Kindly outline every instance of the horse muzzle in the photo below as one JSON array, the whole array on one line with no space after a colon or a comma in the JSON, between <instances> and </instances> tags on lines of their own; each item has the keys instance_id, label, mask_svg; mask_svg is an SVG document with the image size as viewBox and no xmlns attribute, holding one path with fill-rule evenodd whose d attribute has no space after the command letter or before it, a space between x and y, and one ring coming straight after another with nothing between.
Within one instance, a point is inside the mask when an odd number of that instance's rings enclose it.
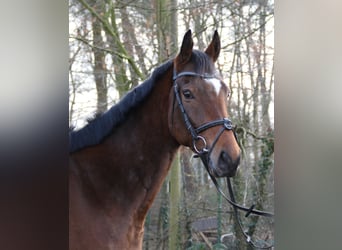
<instances>
[{"instance_id":1,"label":"horse muzzle","mask_svg":"<svg viewBox=\"0 0 342 250\"><path fill-rule=\"evenodd\" d=\"M218 159L219 160L215 160L211 157L209 156L208 155L209 159L207 159L207 169L212 176L217 177L231 177L235 176L237 169L238 166L240 162L240 156L239 156L234 160L231 158L229 154L224 151L222 151ZM214 163L217 162L216 164Z\"/></svg>"},{"instance_id":2,"label":"horse muzzle","mask_svg":"<svg viewBox=\"0 0 342 250\"><path fill-rule=\"evenodd\" d=\"M238 166L240 162L240 154L234 161L232 158L229 154L224 151L222 151L219 157L217 166L216 171L216 177L231 177L235 176L237 169Z\"/></svg>"}]
</instances>

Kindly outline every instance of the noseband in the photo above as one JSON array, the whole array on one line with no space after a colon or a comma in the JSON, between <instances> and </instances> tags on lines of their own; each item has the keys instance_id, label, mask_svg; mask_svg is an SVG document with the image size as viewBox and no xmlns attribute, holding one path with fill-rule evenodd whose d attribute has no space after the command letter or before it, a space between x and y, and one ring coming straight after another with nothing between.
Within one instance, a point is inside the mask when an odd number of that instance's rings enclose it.
<instances>
[{"instance_id":1,"label":"noseband","mask_svg":"<svg viewBox=\"0 0 342 250\"><path fill-rule=\"evenodd\" d=\"M246 239L246 242L255 248L264 249L268 249L274 246L273 245L259 246L251 240L251 238L244 230L238 214L238 209L246 212L245 218L252 214L268 217L273 217L273 213L258 210L254 209L255 204L248 208L240 205L236 203L233 191L229 177L227 177L227 182L228 190L230 198L227 197L220 187L216 179L212 174L212 172L209 167L209 158L212 151L220 137L225 130L232 130L237 141L237 137L235 131L233 130L233 126L231 120L227 118L216 120L206 123L196 128L194 128L190 121L190 119L186 112L179 93L179 87L176 81L179 77L186 76L199 77L203 79L209 79L218 78L214 75L208 74L207 73L201 74L187 71L177 74L174 69L173 78L173 83L174 91L178 105L181 111L187 129L190 133L192 138L193 149L198 154L195 156L201 158L202 161L217 190L233 207L235 216L239 226L243 234ZM198 134L208 129L222 124L222 127L217 134L212 145L208 151L206 139L202 136ZM203 147L202 149L198 149L197 144L198 141L202 141Z\"/></svg>"}]
</instances>

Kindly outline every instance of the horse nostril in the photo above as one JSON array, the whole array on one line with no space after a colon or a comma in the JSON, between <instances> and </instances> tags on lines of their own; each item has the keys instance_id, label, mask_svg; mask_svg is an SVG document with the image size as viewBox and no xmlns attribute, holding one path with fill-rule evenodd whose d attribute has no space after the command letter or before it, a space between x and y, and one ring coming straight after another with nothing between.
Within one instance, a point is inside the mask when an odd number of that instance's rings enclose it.
<instances>
[{"instance_id":1,"label":"horse nostril","mask_svg":"<svg viewBox=\"0 0 342 250\"><path fill-rule=\"evenodd\" d=\"M219 161L219 165L222 167L225 167L231 170L232 170L236 169L239 164L240 160L240 157L239 157L234 161L227 152L223 151L222 151L220 155Z\"/></svg>"},{"instance_id":2,"label":"horse nostril","mask_svg":"<svg viewBox=\"0 0 342 250\"><path fill-rule=\"evenodd\" d=\"M231 165L232 161L230 156L224 151L222 151L220 155L219 161L220 159L220 166L221 164L224 165Z\"/></svg>"}]
</instances>

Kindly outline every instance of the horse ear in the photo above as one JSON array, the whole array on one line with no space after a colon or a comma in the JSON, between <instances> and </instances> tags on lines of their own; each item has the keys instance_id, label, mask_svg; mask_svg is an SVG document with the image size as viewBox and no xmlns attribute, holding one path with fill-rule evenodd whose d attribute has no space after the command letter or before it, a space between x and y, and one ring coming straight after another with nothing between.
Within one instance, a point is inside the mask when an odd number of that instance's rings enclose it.
<instances>
[{"instance_id":1,"label":"horse ear","mask_svg":"<svg viewBox=\"0 0 342 250\"><path fill-rule=\"evenodd\" d=\"M219 55L221 47L220 38L218 34L217 30L215 30L212 41L211 42L205 51L206 54L208 54L208 56L212 58L213 62L217 62L216 61Z\"/></svg>"},{"instance_id":2,"label":"horse ear","mask_svg":"<svg viewBox=\"0 0 342 250\"><path fill-rule=\"evenodd\" d=\"M183 40L180 51L176 58L177 63L181 65L187 63L190 59L192 54L193 44L192 34L191 30L188 30L185 34Z\"/></svg>"}]
</instances>

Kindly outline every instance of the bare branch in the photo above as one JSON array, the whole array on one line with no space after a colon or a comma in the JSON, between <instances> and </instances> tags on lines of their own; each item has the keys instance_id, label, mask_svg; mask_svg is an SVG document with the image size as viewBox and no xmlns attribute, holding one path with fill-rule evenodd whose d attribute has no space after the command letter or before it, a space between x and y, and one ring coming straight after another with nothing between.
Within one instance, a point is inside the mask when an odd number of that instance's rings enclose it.
<instances>
[{"instance_id":1,"label":"bare branch","mask_svg":"<svg viewBox=\"0 0 342 250\"><path fill-rule=\"evenodd\" d=\"M132 67L134 71L139 77L140 79L144 79L145 77L141 72L134 61L132 57L128 55L128 54L122 43L121 43L119 38L115 33L108 22L98 13L87 3L83 0L79 0L85 8L91 12L97 18L98 18L103 25L104 27L107 31L113 38L117 40L118 49L119 49L121 53Z\"/></svg>"}]
</instances>

